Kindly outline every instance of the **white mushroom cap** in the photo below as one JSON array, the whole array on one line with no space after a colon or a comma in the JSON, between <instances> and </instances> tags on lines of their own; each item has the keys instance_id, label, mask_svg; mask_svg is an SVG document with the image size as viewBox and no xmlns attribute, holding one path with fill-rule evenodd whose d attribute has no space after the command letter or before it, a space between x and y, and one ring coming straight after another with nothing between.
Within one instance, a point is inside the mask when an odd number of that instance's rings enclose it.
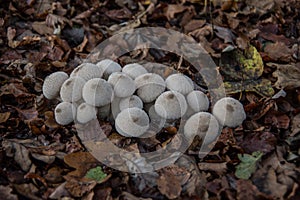
<instances>
[{"instance_id":1,"label":"white mushroom cap","mask_svg":"<svg viewBox=\"0 0 300 200\"><path fill-rule=\"evenodd\" d=\"M212 114L217 118L221 125L231 127L236 127L242 124L242 123L246 118L246 114L244 110L243 105L237 100L233 98L229 97L225 97L217 101L213 108Z\"/></svg>"},{"instance_id":2,"label":"white mushroom cap","mask_svg":"<svg viewBox=\"0 0 300 200\"><path fill-rule=\"evenodd\" d=\"M54 99L59 96L60 89L62 85L68 78L68 74L64 73L66 72L59 71L51 74L45 78L42 89L43 91L44 96L48 99Z\"/></svg>"},{"instance_id":3,"label":"white mushroom cap","mask_svg":"<svg viewBox=\"0 0 300 200\"><path fill-rule=\"evenodd\" d=\"M99 78L94 78L86 82L83 88L82 93L83 98L85 101L87 103L94 106L103 106L107 104L111 103L111 102L113 98L113 89L111 85L106 80Z\"/></svg>"},{"instance_id":4,"label":"white mushroom cap","mask_svg":"<svg viewBox=\"0 0 300 200\"><path fill-rule=\"evenodd\" d=\"M137 95L141 98L143 102L148 103L154 101L161 93L165 91L166 84L165 83L164 79L160 76L156 74L152 73L147 73L139 76L135 79L135 83L137 88Z\"/></svg>"},{"instance_id":5,"label":"white mushroom cap","mask_svg":"<svg viewBox=\"0 0 300 200\"><path fill-rule=\"evenodd\" d=\"M189 106L194 112L207 111L209 107L209 100L208 98L203 92L199 91L193 91L189 93L186 98Z\"/></svg>"},{"instance_id":6,"label":"white mushroom cap","mask_svg":"<svg viewBox=\"0 0 300 200\"><path fill-rule=\"evenodd\" d=\"M155 110L158 115L166 119L177 119L183 116L187 110L187 106L188 107L184 96L180 93L175 91L167 91L163 93L156 99L155 104Z\"/></svg>"},{"instance_id":7,"label":"white mushroom cap","mask_svg":"<svg viewBox=\"0 0 300 200\"><path fill-rule=\"evenodd\" d=\"M181 74L173 74L168 77L167 78L165 82L166 82L166 86L169 90L173 90L179 92L184 95L186 95L194 90L194 86L193 82L188 76Z\"/></svg>"},{"instance_id":8,"label":"white mushroom cap","mask_svg":"<svg viewBox=\"0 0 300 200\"><path fill-rule=\"evenodd\" d=\"M117 72L121 72L122 68L118 63L113 61L114 60L107 59L105 59L101 61L96 64L101 70L102 72L103 70L103 76L106 80L112 73Z\"/></svg>"},{"instance_id":9,"label":"white mushroom cap","mask_svg":"<svg viewBox=\"0 0 300 200\"><path fill-rule=\"evenodd\" d=\"M148 130L149 126L149 118L145 111L139 108L127 108L120 112L115 121L115 126L118 133L126 137L138 137L140 136Z\"/></svg>"},{"instance_id":10,"label":"white mushroom cap","mask_svg":"<svg viewBox=\"0 0 300 200\"><path fill-rule=\"evenodd\" d=\"M76 115L76 108L72 103L66 102L60 102L56 107L54 113L55 111L55 119L58 124L62 125L66 125L70 123L75 119Z\"/></svg>"},{"instance_id":11,"label":"white mushroom cap","mask_svg":"<svg viewBox=\"0 0 300 200\"><path fill-rule=\"evenodd\" d=\"M90 105L86 103L82 103L77 109L77 121L80 123L84 124L92 120L97 118L97 111L95 107Z\"/></svg>"},{"instance_id":12,"label":"white mushroom cap","mask_svg":"<svg viewBox=\"0 0 300 200\"><path fill-rule=\"evenodd\" d=\"M135 84L132 78L130 78L127 74L120 72L115 72L111 74L108 79L108 83L109 83L113 86L114 90L115 96L125 98L123 97L128 97L132 95L135 92L136 88Z\"/></svg>"},{"instance_id":13,"label":"white mushroom cap","mask_svg":"<svg viewBox=\"0 0 300 200\"><path fill-rule=\"evenodd\" d=\"M121 111L120 108L120 102L122 98L116 97L115 97L111 103L111 111L110 115L111 114L109 119L111 120L109 121L115 121L116 118Z\"/></svg>"},{"instance_id":14,"label":"white mushroom cap","mask_svg":"<svg viewBox=\"0 0 300 200\"><path fill-rule=\"evenodd\" d=\"M143 103L141 99L137 96L136 95L132 95L132 96L126 98L122 98L119 105L121 111L127 108L137 107L138 108L143 109Z\"/></svg>"},{"instance_id":15,"label":"white mushroom cap","mask_svg":"<svg viewBox=\"0 0 300 200\"><path fill-rule=\"evenodd\" d=\"M105 119L109 117L111 109L111 104L108 104L100 107L98 107L97 112L97 117L99 117L101 119Z\"/></svg>"},{"instance_id":16,"label":"white mushroom cap","mask_svg":"<svg viewBox=\"0 0 300 200\"><path fill-rule=\"evenodd\" d=\"M71 77L65 81L62 86L60 92L60 96L62 100L62 101L69 102L75 102L81 100L82 96L82 89L85 83L85 80L80 77Z\"/></svg>"},{"instance_id":17,"label":"white mushroom cap","mask_svg":"<svg viewBox=\"0 0 300 200\"><path fill-rule=\"evenodd\" d=\"M198 135L203 139L205 143L210 143L214 141L220 133L220 129L219 124L217 120L214 116L207 112L198 112L190 117L186 122L184 126L184 134L187 139L191 141L196 135Z\"/></svg>"},{"instance_id":18,"label":"white mushroom cap","mask_svg":"<svg viewBox=\"0 0 300 200\"><path fill-rule=\"evenodd\" d=\"M130 63L132 64L128 64L123 67L122 72L126 73L128 75L133 79L134 79L139 76L143 74L148 73L148 71L141 65L137 63Z\"/></svg>"},{"instance_id":19,"label":"white mushroom cap","mask_svg":"<svg viewBox=\"0 0 300 200\"><path fill-rule=\"evenodd\" d=\"M70 77L80 76L82 78L87 81L94 78L101 78L103 74L102 68L101 70L97 65L90 63L82 63L82 64L75 68L70 75Z\"/></svg>"}]
</instances>

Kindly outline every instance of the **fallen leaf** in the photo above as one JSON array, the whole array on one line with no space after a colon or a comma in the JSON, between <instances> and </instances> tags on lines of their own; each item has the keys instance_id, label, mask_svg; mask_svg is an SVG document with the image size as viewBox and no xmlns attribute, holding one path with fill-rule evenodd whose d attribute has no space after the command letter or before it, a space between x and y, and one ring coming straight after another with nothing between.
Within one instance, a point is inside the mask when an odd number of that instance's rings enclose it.
<instances>
[{"instance_id":1,"label":"fallen leaf","mask_svg":"<svg viewBox=\"0 0 300 200\"><path fill-rule=\"evenodd\" d=\"M300 132L300 114L299 114L295 116L294 116L292 120L292 124L291 126L292 128L291 127L292 134L291 132L290 136L294 136Z\"/></svg>"},{"instance_id":2,"label":"fallen leaf","mask_svg":"<svg viewBox=\"0 0 300 200\"><path fill-rule=\"evenodd\" d=\"M179 13L181 13L188 9L189 9L189 7L179 4L168 4L164 11L164 14L170 22L171 19L174 19L175 15Z\"/></svg>"},{"instance_id":3,"label":"fallen leaf","mask_svg":"<svg viewBox=\"0 0 300 200\"><path fill-rule=\"evenodd\" d=\"M230 29L219 26L214 26L215 33L214 31L214 33L220 38L224 40L224 43L229 43L233 44L236 37L235 36Z\"/></svg>"},{"instance_id":4,"label":"fallen leaf","mask_svg":"<svg viewBox=\"0 0 300 200\"><path fill-rule=\"evenodd\" d=\"M16 191L23 196L29 198L27 199L35 200L39 200L41 199L37 196L39 191L36 186L32 183L26 183L22 184L18 184L20 185L15 184L13 185Z\"/></svg>"},{"instance_id":5,"label":"fallen leaf","mask_svg":"<svg viewBox=\"0 0 300 200\"><path fill-rule=\"evenodd\" d=\"M55 189L50 195L49 198L52 199L61 199L63 197L70 197L70 195L66 188L65 187L65 186L67 182L65 182L61 184L57 187Z\"/></svg>"},{"instance_id":6,"label":"fallen leaf","mask_svg":"<svg viewBox=\"0 0 300 200\"><path fill-rule=\"evenodd\" d=\"M188 33L204 26L206 22L205 20L198 20L192 19L194 20L190 20L184 27L184 32L187 33Z\"/></svg>"},{"instance_id":7,"label":"fallen leaf","mask_svg":"<svg viewBox=\"0 0 300 200\"><path fill-rule=\"evenodd\" d=\"M9 118L11 113L10 112L6 112L4 113L0 113L0 123L5 123Z\"/></svg>"},{"instance_id":8,"label":"fallen leaf","mask_svg":"<svg viewBox=\"0 0 300 200\"><path fill-rule=\"evenodd\" d=\"M47 22L36 22L38 21L34 22L33 21L32 26L33 30L40 34L41 35L49 35L53 34L54 30L53 28L48 26L46 23Z\"/></svg>"},{"instance_id":9,"label":"fallen leaf","mask_svg":"<svg viewBox=\"0 0 300 200\"><path fill-rule=\"evenodd\" d=\"M276 42L274 43L267 43L264 49L264 51L272 60L273 61L290 62L294 59L292 59L293 50L288 47L287 45L282 42Z\"/></svg>"},{"instance_id":10,"label":"fallen leaf","mask_svg":"<svg viewBox=\"0 0 300 200\"><path fill-rule=\"evenodd\" d=\"M273 76L277 78L277 80L274 86L279 89L293 89L299 87L300 87L300 81L299 83L300 75L300 63L281 64L271 63L267 63L267 66L273 67L271 66L276 66L277 68L275 72L273 72Z\"/></svg>"},{"instance_id":11,"label":"fallen leaf","mask_svg":"<svg viewBox=\"0 0 300 200\"><path fill-rule=\"evenodd\" d=\"M238 158L242 161L241 162L240 164L236 166L236 170L235 175L237 178L244 179L249 179L251 176L255 171L257 166L257 162L260 160L263 155L263 153L259 152L253 152L252 155L246 154L240 155L242 154L238 154Z\"/></svg>"},{"instance_id":12,"label":"fallen leaf","mask_svg":"<svg viewBox=\"0 0 300 200\"><path fill-rule=\"evenodd\" d=\"M12 193L12 189L9 185L7 186L0 185L0 193L1 195L0 199L7 200L18 200L18 198L16 194L12 194L11 191Z\"/></svg>"},{"instance_id":13,"label":"fallen leaf","mask_svg":"<svg viewBox=\"0 0 300 200\"><path fill-rule=\"evenodd\" d=\"M80 181L73 179L71 179L67 181L65 185L66 190L73 196L78 198L81 197L82 197L89 192L96 186L97 182L95 181Z\"/></svg>"},{"instance_id":14,"label":"fallen leaf","mask_svg":"<svg viewBox=\"0 0 300 200\"><path fill-rule=\"evenodd\" d=\"M268 196L259 191L257 187L249 180L237 180L236 184L237 186L237 200L246 200L244 199L251 200L258 200L256 199L265 200L272 200L274 199L270 196Z\"/></svg>"},{"instance_id":15,"label":"fallen leaf","mask_svg":"<svg viewBox=\"0 0 300 200\"><path fill-rule=\"evenodd\" d=\"M227 164L226 162L220 163L212 163L204 162L200 162L199 164L198 162L199 169L203 171L212 171L218 173L220 175L224 174L227 170Z\"/></svg>"},{"instance_id":16,"label":"fallen leaf","mask_svg":"<svg viewBox=\"0 0 300 200\"><path fill-rule=\"evenodd\" d=\"M290 122L290 118L285 114L278 111L269 111L265 117L264 123L265 122L267 124L271 124L279 129L288 129L289 127Z\"/></svg>"},{"instance_id":17,"label":"fallen leaf","mask_svg":"<svg viewBox=\"0 0 300 200\"><path fill-rule=\"evenodd\" d=\"M130 19L132 17L132 13L131 12L128 8L124 7L124 8L117 10L109 10L105 12L105 16L106 15L110 18L114 20L119 21L119 22L126 19Z\"/></svg>"}]
</instances>

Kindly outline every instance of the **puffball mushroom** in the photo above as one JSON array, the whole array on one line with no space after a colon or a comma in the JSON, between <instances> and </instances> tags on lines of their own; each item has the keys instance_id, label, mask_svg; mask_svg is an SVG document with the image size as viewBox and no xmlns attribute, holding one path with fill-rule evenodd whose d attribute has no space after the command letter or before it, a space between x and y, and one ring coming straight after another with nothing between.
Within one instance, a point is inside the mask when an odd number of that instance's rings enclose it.
<instances>
[{"instance_id":1,"label":"puffball mushroom","mask_svg":"<svg viewBox=\"0 0 300 200\"><path fill-rule=\"evenodd\" d=\"M101 78L103 74L103 70L96 65L91 63L82 63L82 64L78 66L78 67L74 69L70 75L70 77L80 76L82 78L87 81L94 78Z\"/></svg>"},{"instance_id":2,"label":"puffball mushroom","mask_svg":"<svg viewBox=\"0 0 300 200\"><path fill-rule=\"evenodd\" d=\"M179 92L184 95L186 95L194 90L194 86L193 82L188 76L181 74L173 74L169 76L168 76L165 82L166 82L166 86L169 90L173 90Z\"/></svg>"},{"instance_id":3,"label":"puffball mushroom","mask_svg":"<svg viewBox=\"0 0 300 200\"><path fill-rule=\"evenodd\" d=\"M189 106L194 112L207 111L209 107L209 100L208 98L203 92L199 91L193 91L189 93L186 98Z\"/></svg>"},{"instance_id":4,"label":"puffball mushroom","mask_svg":"<svg viewBox=\"0 0 300 200\"><path fill-rule=\"evenodd\" d=\"M187 110L188 107L184 96L180 93L175 91L167 91L163 93L156 99L154 106L155 106L155 110L158 115L166 119L172 119L170 120L177 119L183 116Z\"/></svg>"},{"instance_id":5,"label":"puffball mushroom","mask_svg":"<svg viewBox=\"0 0 300 200\"><path fill-rule=\"evenodd\" d=\"M246 114L244 110L243 105L237 100L233 98L229 97L225 97L217 101L213 108L212 113L218 120L223 126L226 126L234 128L242 124L242 123L246 118Z\"/></svg>"},{"instance_id":6,"label":"puffball mushroom","mask_svg":"<svg viewBox=\"0 0 300 200\"><path fill-rule=\"evenodd\" d=\"M59 71L51 74L45 78L42 89L43 91L43 95L48 99L54 99L59 96L60 89L62 85L68 78L68 74L64 73L66 72Z\"/></svg>"},{"instance_id":7,"label":"puffball mushroom","mask_svg":"<svg viewBox=\"0 0 300 200\"><path fill-rule=\"evenodd\" d=\"M112 73L117 72L121 72L122 68L118 63L113 61L114 60L107 59L105 59L101 61L96 64L101 70L102 72L103 70L103 78L107 79Z\"/></svg>"},{"instance_id":8,"label":"puffball mushroom","mask_svg":"<svg viewBox=\"0 0 300 200\"><path fill-rule=\"evenodd\" d=\"M58 124L62 125L66 125L71 123L75 119L76 113L76 108L72 103L66 102L60 102L56 107L54 111L55 115L55 119Z\"/></svg>"},{"instance_id":9,"label":"puffball mushroom","mask_svg":"<svg viewBox=\"0 0 300 200\"><path fill-rule=\"evenodd\" d=\"M77 117L76 117L78 122L82 124L84 124L92 120L97 118L97 111L95 107L90 105L86 103L82 103L77 109Z\"/></svg>"},{"instance_id":10,"label":"puffball mushroom","mask_svg":"<svg viewBox=\"0 0 300 200\"><path fill-rule=\"evenodd\" d=\"M136 89L135 83L134 83L133 79L128 76L128 75L121 72L115 72L111 74L108 79L108 83L110 83L113 87L115 95L115 96L120 97L122 98L131 96L135 91Z\"/></svg>"},{"instance_id":11,"label":"puffball mushroom","mask_svg":"<svg viewBox=\"0 0 300 200\"><path fill-rule=\"evenodd\" d=\"M115 121L115 126L118 133L126 137L138 137L145 133L148 130L149 126L149 118L145 111L139 108L133 107L135 108L129 108L125 109L119 113Z\"/></svg>"},{"instance_id":12,"label":"puffball mushroom","mask_svg":"<svg viewBox=\"0 0 300 200\"><path fill-rule=\"evenodd\" d=\"M106 80L99 78L93 78L85 83L85 84L82 91L82 95L85 102L93 106L103 106L107 104L111 103L111 102L113 98L113 89L111 85Z\"/></svg>"},{"instance_id":13,"label":"puffball mushroom","mask_svg":"<svg viewBox=\"0 0 300 200\"><path fill-rule=\"evenodd\" d=\"M184 133L185 137L189 140L191 140L197 135L198 135L203 139L205 143L209 143L213 142L220 133L220 130L219 123L215 117L209 113L207 112L198 112L190 117L186 122L184 126Z\"/></svg>"},{"instance_id":14,"label":"puffball mushroom","mask_svg":"<svg viewBox=\"0 0 300 200\"><path fill-rule=\"evenodd\" d=\"M122 72L126 74L132 78L133 79L134 79L139 76L143 74L148 73L148 71L141 65L137 63L130 63L132 64L128 64L123 67Z\"/></svg>"},{"instance_id":15,"label":"puffball mushroom","mask_svg":"<svg viewBox=\"0 0 300 200\"><path fill-rule=\"evenodd\" d=\"M139 76L135 79L135 84L137 88L137 95L141 98L143 102L148 103L154 101L161 93L165 91L166 84L165 83L164 79L160 76L156 74L152 73L147 73Z\"/></svg>"},{"instance_id":16,"label":"puffball mushroom","mask_svg":"<svg viewBox=\"0 0 300 200\"><path fill-rule=\"evenodd\" d=\"M137 96L136 95L132 95L132 96L125 98L121 99L120 102L119 106L121 111L127 108L137 107L138 108L143 109L143 103L141 99Z\"/></svg>"},{"instance_id":17,"label":"puffball mushroom","mask_svg":"<svg viewBox=\"0 0 300 200\"><path fill-rule=\"evenodd\" d=\"M69 102L76 102L82 99L82 89L86 82L85 80L78 76L79 77L71 77L64 82L60 90L60 96L62 100L62 101Z\"/></svg>"}]
</instances>

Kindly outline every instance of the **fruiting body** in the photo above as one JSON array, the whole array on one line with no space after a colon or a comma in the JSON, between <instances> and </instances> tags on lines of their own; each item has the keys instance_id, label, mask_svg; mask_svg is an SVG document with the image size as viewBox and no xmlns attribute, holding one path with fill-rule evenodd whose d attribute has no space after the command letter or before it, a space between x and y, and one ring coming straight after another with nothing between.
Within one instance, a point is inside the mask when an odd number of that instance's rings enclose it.
<instances>
[{"instance_id":1,"label":"fruiting body","mask_svg":"<svg viewBox=\"0 0 300 200\"><path fill-rule=\"evenodd\" d=\"M113 87L115 95L115 96L120 97L122 98L131 96L134 92L135 92L136 88L134 81L127 75L123 73L119 72L115 72L111 74L108 79L108 83L110 83Z\"/></svg>"},{"instance_id":2,"label":"fruiting body","mask_svg":"<svg viewBox=\"0 0 300 200\"><path fill-rule=\"evenodd\" d=\"M121 72L122 68L118 63L113 61L114 60L107 59L105 59L101 61L96 64L101 70L102 72L103 70L103 78L107 79L112 73L117 72Z\"/></svg>"},{"instance_id":3,"label":"fruiting body","mask_svg":"<svg viewBox=\"0 0 300 200\"><path fill-rule=\"evenodd\" d=\"M155 104L155 110L158 115L166 119L177 119L183 116L187 110L187 104L185 98L181 93L174 91L167 91L163 93L156 99Z\"/></svg>"},{"instance_id":4,"label":"fruiting body","mask_svg":"<svg viewBox=\"0 0 300 200\"><path fill-rule=\"evenodd\" d=\"M193 81L188 77L182 74L172 74L167 78L165 82L166 82L166 87L170 90L176 91L182 93L180 94L186 95L191 92L192 92L194 88Z\"/></svg>"},{"instance_id":5,"label":"fruiting body","mask_svg":"<svg viewBox=\"0 0 300 200\"><path fill-rule=\"evenodd\" d=\"M209 107L209 100L208 98L203 92L199 91L193 91L189 93L186 98L189 106L194 112L207 111Z\"/></svg>"},{"instance_id":6,"label":"fruiting body","mask_svg":"<svg viewBox=\"0 0 300 200\"><path fill-rule=\"evenodd\" d=\"M60 96L63 101L68 102L76 102L82 99L82 89L85 83L85 80L80 77L71 77L65 81L62 86L60 92Z\"/></svg>"},{"instance_id":7,"label":"fruiting body","mask_svg":"<svg viewBox=\"0 0 300 200\"><path fill-rule=\"evenodd\" d=\"M137 107L138 108L143 109L143 103L141 99L137 96L136 95L132 95L132 96L125 98L121 99L120 102L119 106L121 111L127 108Z\"/></svg>"},{"instance_id":8,"label":"fruiting body","mask_svg":"<svg viewBox=\"0 0 300 200\"><path fill-rule=\"evenodd\" d=\"M78 122L84 124L92 120L97 118L97 112L95 107L90 105L86 103L82 103L77 109L77 117L76 117Z\"/></svg>"},{"instance_id":9,"label":"fruiting body","mask_svg":"<svg viewBox=\"0 0 300 200\"><path fill-rule=\"evenodd\" d=\"M213 108L213 109L212 113L223 126L226 126L234 128L242 124L242 123L246 118L246 114L244 110L243 105L237 100L233 98L229 97L225 97L216 102L216 103Z\"/></svg>"},{"instance_id":10,"label":"fruiting body","mask_svg":"<svg viewBox=\"0 0 300 200\"><path fill-rule=\"evenodd\" d=\"M43 90L43 94L46 98L51 100L57 98L59 95L60 89L62 85L68 78L68 74L64 73L66 72L59 71L51 74L45 78L42 89Z\"/></svg>"},{"instance_id":11,"label":"fruiting body","mask_svg":"<svg viewBox=\"0 0 300 200\"><path fill-rule=\"evenodd\" d=\"M87 81L94 78L101 78L103 74L102 68L101 70L97 65L90 63L83 63L76 68L73 71L70 75L70 77L74 77L78 76L82 78Z\"/></svg>"},{"instance_id":12,"label":"fruiting body","mask_svg":"<svg viewBox=\"0 0 300 200\"><path fill-rule=\"evenodd\" d=\"M76 116L76 110L75 106L71 103L67 102L60 102L56 107L54 112L55 114L55 119L58 124L62 125L66 125L72 123Z\"/></svg>"},{"instance_id":13,"label":"fruiting body","mask_svg":"<svg viewBox=\"0 0 300 200\"><path fill-rule=\"evenodd\" d=\"M198 112L190 117L186 122L185 126L184 127L184 134L186 138L190 141L197 135L198 135L203 139L205 143L209 143L213 142L220 133L220 129L219 124L217 120L214 116L207 112Z\"/></svg>"},{"instance_id":14,"label":"fruiting body","mask_svg":"<svg viewBox=\"0 0 300 200\"><path fill-rule=\"evenodd\" d=\"M115 126L118 133L126 137L138 137L145 133L148 130L149 126L149 118L145 111L144 111L139 108L127 108L120 112L117 117L115 121Z\"/></svg>"},{"instance_id":15,"label":"fruiting body","mask_svg":"<svg viewBox=\"0 0 300 200\"><path fill-rule=\"evenodd\" d=\"M98 78L94 78L86 82L83 88L82 93L83 98L85 101L87 103L94 106L103 106L107 104L111 103L111 102L113 98L113 89L111 85L106 81L104 79Z\"/></svg>"},{"instance_id":16,"label":"fruiting body","mask_svg":"<svg viewBox=\"0 0 300 200\"><path fill-rule=\"evenodd\" d=\"M137 95L141 98L143 102L148 103L154 101L161 93L165 91L166 84L165 83L164 79L160 76L156 74L152 73L147 73L139 76L135 79L135 83L137 88Z\"/></svg>"},{"instance_id":17,"label":"fruiting body","mask_svg":"<svg viewBox=\"0 0 300 200\"><path fill-rule=\"evenodd\" d=\"M126 74L132 78L133 80L137 77L143 74L144 74L148 73L146 69L141 65L137 63L130 63L132 64L128 64L123 67L122 72Z\"/></svg>"}]
</instances>

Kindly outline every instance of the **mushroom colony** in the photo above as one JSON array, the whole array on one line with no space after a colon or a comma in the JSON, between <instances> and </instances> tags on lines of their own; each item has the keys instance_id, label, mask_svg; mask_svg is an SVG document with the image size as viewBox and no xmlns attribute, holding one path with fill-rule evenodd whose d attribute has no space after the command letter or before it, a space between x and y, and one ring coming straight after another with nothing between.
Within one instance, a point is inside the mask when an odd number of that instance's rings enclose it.
<instances>
[{"instance_id":1,"label":"mushroom colony","mask_svg":"<svg viewBox=\"0 0 300 200\"><path fill-rule=\"evenodd\" d=\"M242 104L236 99L229 97L223 98L216 102L212 109L212 114L208 112L210 106L210 102L206 94L199 90L196 90L193 81L186 75L179 73L173 73L164 79L161 75L152 72L142 65L137 63L126 64L123 68L116 62L109 59L105 59L95 64L89 63L84 63L80 65L69 75L62 71L55 72L45 78L43 86L43 94L48 99L57 99L61 101L55 108L55 119L58 124L65 125L72 123L72 122L84 124L94 119L100 119L109 120L114 123L116 131L121 135L127 137L138 137L147 135L151 130L155 132L160 130L176 120L185 116L186 120L183 128L185 137L192 139L197 135L204 139L208 142L212 142L220 134L222 126L236 127L242 124L246 117Z\"/></svg>"}]
</instances>

